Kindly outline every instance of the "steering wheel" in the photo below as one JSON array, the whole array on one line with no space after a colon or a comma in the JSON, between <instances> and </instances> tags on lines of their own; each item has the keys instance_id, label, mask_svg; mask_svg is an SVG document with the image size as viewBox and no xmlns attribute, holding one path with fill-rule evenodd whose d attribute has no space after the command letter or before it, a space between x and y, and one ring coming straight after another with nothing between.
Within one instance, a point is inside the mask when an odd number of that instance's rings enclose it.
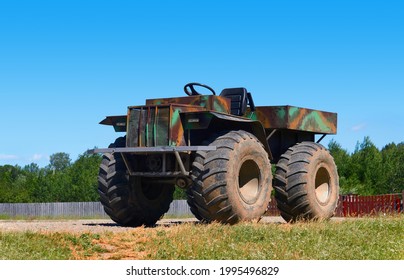
<instances>
[{"instance_id":1,"label":"steering wheel","mask_svg":"<svg viewBox=\"0 0 404 280\"><path fill-rule=\"evenodd\" d=\"M195 90L194 86L197 86L205 88L212 92L213 95L216 95L215 91L210 87L206 85L199 83L195 83L195 82L193 83L189 83L184 86L184 92L189 96L201 95L202 94Z\"/></svg>"}]
</instances>

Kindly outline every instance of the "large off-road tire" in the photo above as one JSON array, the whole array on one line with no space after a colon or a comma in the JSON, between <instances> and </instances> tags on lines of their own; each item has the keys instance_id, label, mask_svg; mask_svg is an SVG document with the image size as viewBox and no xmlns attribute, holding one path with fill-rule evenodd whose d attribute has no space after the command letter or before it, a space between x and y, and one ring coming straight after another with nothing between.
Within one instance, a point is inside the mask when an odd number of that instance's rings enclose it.
<instances>
[{"instance_id":1,"label":"large off-road tire","mask_svg":"<svg viewBox=\"0 0 404 280\"><path fill-rule=\"evenodd\" d=\"M191 212L198 220L203 221L204 221L204 218L201 216L197 207L195 204L195 199L191 188L186 189L187 203L189 207Z\"/></svg>"},{"instance_id":2,"label":"large off-road tire","mask_svg":"<svg viewBox=\"0 0 404 280\"><path fill-rule=\"evenodd\" d=\"M255 136L245 131L230 131L215 139L210 145L216 147L217 151L198 152L193 163L192 174L193 184L191 188L194 210L200 218L205 221L216 221L224 223L233 224L243 220L251 220L258 219L265 213L271 197L272 183L271 167L268 155L263 146Z\"/></svg>"},{"instance_id":3,"label":"large off-road tire","mask_svg":"<svg viewBox=\"0 0 404 280\"><path fill-rule=\"evenodd\" d=\"M339 179L336 166L332 157L328 151L320 144L309 142L302 142L291 147L282 155L276 166L274 185L276 201L282 217L288 222L300 220L305 220L328 219L333 216L339 197Z\"/></svg>"},{"instance_id":4,"label":"large off-road tire","mask_svg":"<svg viewBox=\"0 0 404 280\"><path fill-rule=\"evenodd\" d=\"M203 170L203 165L204 159L206 155L206 152L202 151L201 151L197 153L193 163L193 170L191 174L191 178L194 184L198 181L201 175L201 171ZM187 202L191 212L197 219L203 222L207 222L210 220L207 220L201 215L197 205L196 204L195 200L194 191L192 191L196 188L191 187L186 189ZM207 144L209 143L205 143L203 144Z\"/></svg>"},{"instance_id":5,"label":"large off-road tire","mask_svg":"<svg viewBox=\"0 0 404 280\"><path fill-rule=\"evenodd\" d=\"M169 206L173 199L174 186L166 184L154 184L149 181L148 183L144 182L142 178L129 176L123 159L120 153L104 154L100 167L98 179L98 191L100 195L100 199L105 211L111 218L115 222L123 226L139 226L143 225L148 226L154 225L168 210ZM125 143L125 137L120 137L109 147L122 147Z\"/></svg>"}]
</instances>

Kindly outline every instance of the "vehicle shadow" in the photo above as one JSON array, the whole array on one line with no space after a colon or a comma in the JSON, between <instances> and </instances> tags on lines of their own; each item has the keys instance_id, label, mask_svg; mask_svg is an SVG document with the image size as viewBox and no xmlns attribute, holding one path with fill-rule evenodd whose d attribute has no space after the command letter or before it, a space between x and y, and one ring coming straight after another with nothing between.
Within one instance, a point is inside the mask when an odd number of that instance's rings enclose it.
<instances>
[{"instance_id":1,"label":"vehicle shadow","mask_svg":"<svg viewBox=\"0 0 404 280\"><path fill-rule=\"evenodd\" d=\"M142 226L142 228L154 228L165 227L163 228L171 227L188 224L194 225L203 224L208 224L200 221L195 218L174 218L172 219L163 219L158 221L155 225L149 226ZM108 229L108 228L113 229L117 229L121 228L123 229L127 228L128 229L133 229L137 227L123 226L116 223L111 220L111 222L103 220L105 221L96 222L92 221L84 224L84 226L95 227L102 227ZM258 222L261 224L282 224L287 223L280 217L264 217Z\"/></svg>"},{"instance_id":2,"label":"vehicle shadow","mask_svg":"<svg viewBox=\"0 0 404 280\"><path fill-rule=\"evenodd\" d=\"M181 225L186 224L203 224L205 223L201 222L196 219L191 218L189 219L165 219L158 221L155 225L149 226L141 226L144 228L152 228L165 227L169 227ZM110 222L92 222L82 224L85 226L94 227L115 228L126 228L131 229L137 227L123 226L118 224L112 221Z\"/></svg>"}]
</instances>

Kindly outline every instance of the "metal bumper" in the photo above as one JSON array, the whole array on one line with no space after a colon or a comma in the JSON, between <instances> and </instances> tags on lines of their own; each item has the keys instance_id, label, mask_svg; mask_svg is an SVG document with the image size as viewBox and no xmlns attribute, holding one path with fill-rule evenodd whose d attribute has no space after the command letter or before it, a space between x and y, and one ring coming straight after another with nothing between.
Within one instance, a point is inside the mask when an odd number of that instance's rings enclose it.
<instances>
[{"instance_id":1,"label":"metal bumper","mask_svg":"<svg viewBox=\"0 0 404 280\"><path fill-rule=\"evenodd\" d=\"M131 147L111 148L91 149L86 152L90 154L103 153L120 153L124 161L128 171L130 175L135 176L155 177L156 176L166 177L189 176L189 172L187 171L181 158L180 153L187 153L199 151L214 151L217 149L216 146L162 146L158 147ZM159 153L163 154L163 171L158 173L143 173L135 172L129 163L128 159L125 155L132 154L152 154L154 153ZM166 154L173 153L175 157L181 172L165 172L166 160Z\"/></svg>"}]
</instances>

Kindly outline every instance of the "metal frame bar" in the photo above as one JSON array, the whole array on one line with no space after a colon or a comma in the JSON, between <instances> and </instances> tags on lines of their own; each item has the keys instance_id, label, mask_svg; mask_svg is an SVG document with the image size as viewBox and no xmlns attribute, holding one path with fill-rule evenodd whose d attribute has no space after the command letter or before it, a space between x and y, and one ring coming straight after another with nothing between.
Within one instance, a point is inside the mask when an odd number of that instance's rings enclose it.
<instances>
[{"instance_id":1,"label":"metal frame bar","mask_svg":"<svg viewBox=\"0 0 404 280\"><path fill-rule=\"evenodd\" d=\"M277 129L275 129L267 136L266 140L268 141L277 131Z\"/></svg>"},{"instance_id":2,"label":"metal frame bar","mask_svg":"<svg viewBox=\"0 0 404 280\"><path fill-rule=\"evenodd\" d=\"M126 154L122 153L121 154L121 155L124 161L126 167L130 175L133 176L135 172L133 171L132 167L129 162L126 156Z\"/></svg>"},{"instance_id":3,"label":"metal frame bar","mask_svg":"<svg viewBox=\"0 0 404 280\"><path fill-rule=\"evenodd\" d=\"M175 151L174 153L180 168L182 175L187 176L189 175L189 172L187 172L178 151Z\"/></svg>"},{"instance_id":4,"label":"metal frame bar","mask_svg":"<svg viewBox=\"0 0 404 280\"><path fill-rule=\"evenodd\" d=\"M328 134L323 134L320 139L318 139L316 143L320 143L326 136Z\"/></svg>"},{"instance_id":5,"label":"metal frame bar","mask_svg":"<svg viewBox=\"0 0 404 280\"><path fill-rule=\"evenodd\" d=\"M94 149L90 150L86 153L92 154L99 153L120 153L124 161L126 167L128 171L131 176L141 176L150 177L157 176L172 177L176 177L181 175L185 176L189 176L189 173L186 169L183 160L181 159L180 152L185 153L195 151L214 151L217 149L216 146L163 146L161 147L136 147L114 148ZM135 172L132 167L127 157L128 154L147 154L149 153L162 153L162 172ZM166 153L174 153L180 171L172 172L166 172Z\"/></svg>"},{"instance_id":6,"label":"metal frame bar","mask_svg":"<svg viewBox=\"0 0 404 280\"><path fill-rule=\"evenodd\" d=\"M94 149L88 150L88 154L103 153L158 153L167 153L182 152L205 151L215 151L217 146L162 146L160 147L136 147L114 148L108 148Z\"/></svg>"}]
</instances>

